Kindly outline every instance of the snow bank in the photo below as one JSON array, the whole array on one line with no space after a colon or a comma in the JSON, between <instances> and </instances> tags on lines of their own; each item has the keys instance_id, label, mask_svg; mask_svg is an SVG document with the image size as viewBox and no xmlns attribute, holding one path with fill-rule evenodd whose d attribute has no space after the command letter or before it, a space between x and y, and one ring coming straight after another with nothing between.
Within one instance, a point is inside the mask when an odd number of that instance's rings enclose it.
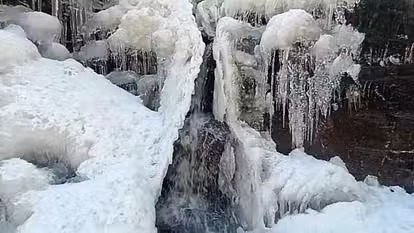
<instances>
[{"instance_id":1,"label":"snow bank","mask_svg":"<svg viewBox=\"0 0 414 233\"><path fill-rule=\"evenodd\" d=\"M266 30L263 34L261 41L261 45L265 50L270 51L276 49L287 49L297 42L303 42L307 43L318 40L321 30L316 22L313 17L313 16L303 10L290 10L284 13L273 16L267 25Z\"/></svg>"},{"instance_id":2,"label":"snow bank","mask_svg":"<svg viewBox=\"0 0 414 233\"><path fill-rule=\"evenodd\" d=\"M2 30L0 32L0 49L1 53L0 60L0 72L4 72L8 69L13 66L21 65L28 62L33 61L39 58L40 56L36 47L33 43L17 34L8 31Z\"/></svg>"},{"instance_id":3,"label":"snow bank","mask_svg":"<svg viewBox=\"0 0 414 233\"><path fill-rule=\"evenodd\" d=\"M155 206L167 168L172 159L173 146L190 106L194 85L202 60L204 45L192 15L192 6L187 0L178 0L173 4L162 1L151 1L170 12L166 21L175 28L174 35L180 41L173 44L174 53L165 58L169 65L164 68L166 79L161 95L161 105L158 113L145 108L139 99L117 87L105 79L73 60L58 61L40 58L35 46L27 40L8 32L0 31L1 51L9 51L10 56L0 60L0 68L9 63L15 67L8 73L0 73L0 158L19 157L27 159L63 159L84 182L49 186L46 190L25 192L18 196L16 201L9 205L10 221L18 225L18 232L23 233L95 233L108 232L121 233L136 232L155 233ZM15 51L21 52L17 57Z\"/></svg>"}]
</instances>

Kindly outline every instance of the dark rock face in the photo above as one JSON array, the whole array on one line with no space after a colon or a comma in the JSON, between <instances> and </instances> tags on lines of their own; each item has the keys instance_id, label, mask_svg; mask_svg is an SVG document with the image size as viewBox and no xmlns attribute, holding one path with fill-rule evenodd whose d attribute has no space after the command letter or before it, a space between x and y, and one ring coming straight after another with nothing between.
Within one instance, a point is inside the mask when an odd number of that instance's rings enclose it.
<instances>
[{"instance_id":1,"label":"dark rock face","mask_svg":"<svg viewBox=\"0 0 414 233\"><path fill-rule=\"evenodd\" d=\"M320 159L327 160L334 156L339 156L346 164L349 170L358 180L362 180L368 175L378 176L380 182L385 185L398 185L403 187L409 192L414 192L414 80L414 64L388 68L372 67L364 69L361 74L362 87L358 90L362 101L352 104L345 99L338 111L334 111L329 118L321 122L318 128L317 137L313 144L306 145L306 151ZM289 130L282 127L281 115L275 117L274 121L277 128L273 129L272 135L278 145L278 150L284 153L288 153L291 144Z\"/></svg>"},{"instance_id":2,"label":"dark rock face","mask_svg":"<svg viewBox=\"0 0 414 233\"><path fill-rule=\"evenodd\" d=\"M319 149L313 148L323 158L327 159L326 155L339 155L347 165L349 170L358 180L362 180L368 175L378 176L381 183L385 185L400 185L410 192L414 192L414 80L414 76L388 76L378 80L366 81L366 89L361 91L362 97L360 105L356 111L345 108L333 113L331 117L320 127L319 138ZM414 69L414 65L399 67L397 73L404 73ZM367 78L362 75L362 79Z\"/></svg>"},{"instance_id":3,"label":"dark rock face","mask_svg":"<svg viewBox=\"0 0 414 233\"><path fill-rule=\"evenodd\" d=\"M414 9L414 2L405 0L362 0L355 9L354 12L348 15L348 21L361 32L366 33L366 38L363 45L362 54L362 61L371 64L378 64L379 59L392 55L397 54L401 60L406 61L414 62L411 57L413 52L411 47L414 40L414 16L412 12Z\"/></svg>"}]
</instances>

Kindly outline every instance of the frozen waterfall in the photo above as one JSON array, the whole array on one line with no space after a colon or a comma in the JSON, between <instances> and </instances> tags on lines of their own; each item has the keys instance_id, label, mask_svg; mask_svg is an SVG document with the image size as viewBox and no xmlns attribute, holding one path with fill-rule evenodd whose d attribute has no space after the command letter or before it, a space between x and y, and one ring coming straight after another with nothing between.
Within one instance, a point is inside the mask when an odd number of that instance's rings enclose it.
<instances>
[{"instance_id":1,"label":"frozen waterfall","mask_svg":"<svg viewBox=\"0 0 414 233\"><path fill-rule=\"evenodd\" d=\"M321 160L307 153L306 147L317 139L320 127L339 109L357 111L361 108L365 91L380 99L386 99L378 87L360 80L363 67L375 64L386 67L413 63L414 46L409 29L398 27L396 34L403 43L399 48L388 42L383 48L374 42L372 32L361 31L368 22L357 24L356 20L366 20L365 10L373 0L53 0L0 0L0 233L7 233L256 233L333 233L368 233L387 232L412 233L414 229L414 196L399 187L382 186L375 176L367 176L365 180L356 179L348 164L339 157ZM274 136L282 128L289 130L290 152L282 155ZM412 0L397 0L404 3L407 11L414 8ZM409 15L395 15L409 21ZM406 120L408 114L396 116Z\"/></svg>"}]
</instances>

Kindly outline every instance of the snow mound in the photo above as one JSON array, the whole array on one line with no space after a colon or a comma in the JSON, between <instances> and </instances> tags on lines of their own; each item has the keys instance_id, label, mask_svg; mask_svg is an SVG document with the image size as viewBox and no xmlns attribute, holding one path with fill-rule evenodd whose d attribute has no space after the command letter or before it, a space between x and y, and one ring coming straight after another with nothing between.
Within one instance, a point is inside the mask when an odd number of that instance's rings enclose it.
<instances>
[{"instance_id":1,"label":"snow mound","mask_svg":"<svg viewBox=\"0 0 414 233\"><path fill-rule=\"evenodd\" d=\"M6 70L11 66L21 65L28 62L36 60L40 57L38 50L34 44L25 38L22 38L20 35L3 30L0 30L0 49L1 53L0 60L0 72L4 72Z\"/></svg>"},{"instance_id":2,"label":"snow mound","mask_svg":"<svg viewBox=\"0 0 414 233\"><path fill-rule=\"evenodd\" d=\"M321 31L318 24L314 19L313 16L303 10L290 10L284 13L273 16L267 25L266 30L263 34L261 42L261 45L265 50L270 51L274 49L287 49L297 42L302 42L317 41L320 35Z\"/></svg>"},{"instance_id":3,"label":"snow mound","mask_svg":"<svg viewBox=\"0 0 414 233\"><path fill-rule=\"evenodd\" d=\"M31 41L38 43L50 43L59 39L61 31L61 25L58 19L55 17L42 12L26 12L18 15L11 22L22 27L28 36Z\"/></svg>"}]
</instances>

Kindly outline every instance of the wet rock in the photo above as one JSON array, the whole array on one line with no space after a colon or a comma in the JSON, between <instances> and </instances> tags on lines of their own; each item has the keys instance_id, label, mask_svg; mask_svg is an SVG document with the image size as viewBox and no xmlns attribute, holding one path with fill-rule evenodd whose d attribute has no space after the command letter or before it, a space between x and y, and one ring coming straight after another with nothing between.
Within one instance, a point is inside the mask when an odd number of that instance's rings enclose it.
<instances>
[{"instance_id":1,"label":"wet rock","mask_svg":"<svg viewBox=\"0 0 414 233\"><path fill-rule=\"evenodd\" d=\"M229 232L236 232L236 226L231 207L231 200L220 191L219 183L220 161L230 134L228 126L215 120L211 117L192 115L186 122L185 127L181 130L179 139L174 146L174 153L173 162L170 166L163 184L162 194L156 206L157 212L157 225L159 232L166 233L176 233Z\"/></svg>"}]
</instances>

